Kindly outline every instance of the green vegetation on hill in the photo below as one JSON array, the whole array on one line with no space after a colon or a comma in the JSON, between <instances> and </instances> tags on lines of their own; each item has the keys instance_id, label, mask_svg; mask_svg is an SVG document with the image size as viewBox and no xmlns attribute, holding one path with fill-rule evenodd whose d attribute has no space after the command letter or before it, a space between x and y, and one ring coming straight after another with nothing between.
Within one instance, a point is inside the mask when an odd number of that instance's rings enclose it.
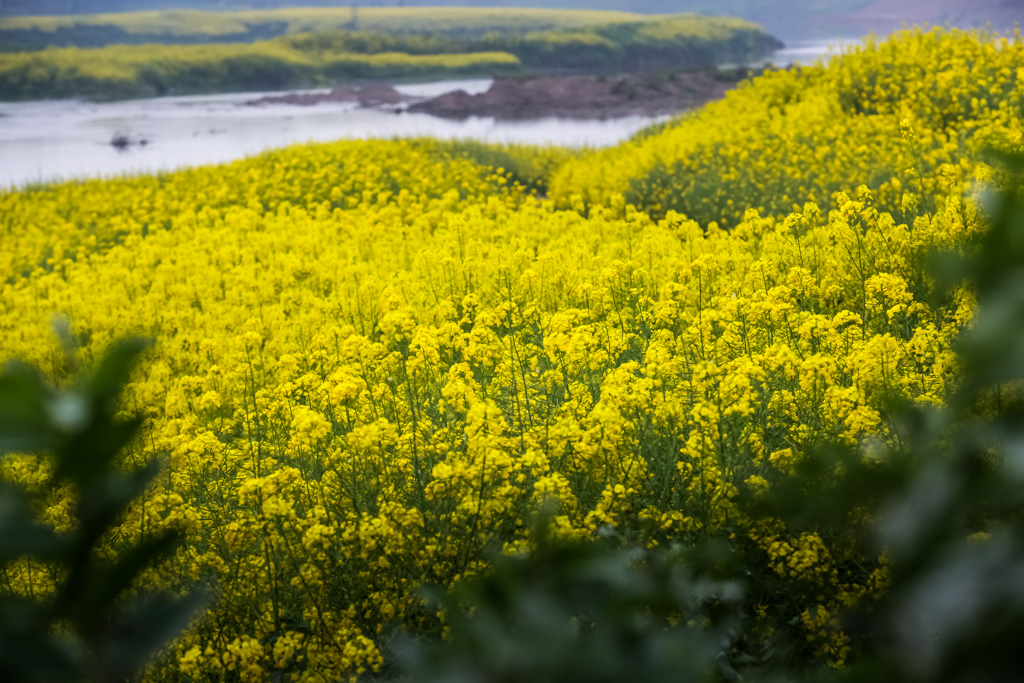
<instances>
[{"instance_id":1,"label":"green vegetation on hill","mask_svg":"<svg viewBox=\"0 0 1024 683\"><path fill-rule=\"evenodd\" d=\"M295 10L285 22L283 13L184 13L169 15L146 13L115 16L117 23L97 23L142 35L185 36L190 40L204 34L209 40L200 45L114 45L90 50L73 47L0 54L0 99L80 96L110 98L232 90L275 89L329 85L343 79L445 77L469 74L494 75L518 69L648 70L666 68L696 68L760 58L780 44L756 26L739 20L683 15L650 18L594 12L487 11L435 8L428 10L389 11L381 10L358 11L357 30L342 28L344 16L352 23L351 10ZM268 15L280 16L283 36L250 44L218 43L217 36L235 35L253 25L264 26ZM22 25L61 30L62 18L0 21L0 26ZM292 29L313 29L317 32L291 33ZM238 18L255 16L252 24ZM501 30L497 16L507 20Z\"/></svg>"},{"instance_id":2,"label":"green vegetation on hill","mask_svg":"<svg viewBox=\"0 0 1024 683\"><path fill-rule=\"evenodd\" d=\"M152 45L112 46L91 50L60 48L31 53L0 54L0 100L66 97L87 97L111 99L187 93L282 89L321 86L340 80L437 77L504 73L519 68L519 62L514 55L502 52L463 54L413 55L397 52L362 54L331 51L312 56L275 40L252 44L226 44L171 46Z\"/></svg>"},{"instance_id":3,"label":"green vegetation on hill","mask_svg":"<svg viewBox=\"0 0 1024 683\"><path fill-rule=\"evenodd\" d=\"M352 8L352 6L334 7L302 7L268 10L220 11L175 10L84 15L9 17L0 20L0 30L37 30L49 33L82 26L114 26L130 34L159 35L171 38L200 33L207 38L244 33L254 25L277 24L282 34L348 28L402 32L434 32L448 34L478 34L492 31L521 32L643 20L650 16L627 12L509 8L450 7L403 8L399 7Z\"/></svg>"},{"instance_id":4,"label":"green vegetation on hill","mask_svg":"<svg viewBox=\"0 0 1024 683\"><path fill-rule=\"evenodd\" d=\"M904 23L915 24L949 25L961 28L980 27L990 24L999 30L1010 30L1020 18L1019 6L1012 0L902 0L898 2L883 0L700 0L649 0L639 3L628 0L566 0L558 5L565 9L599 10L609 14L617 11L668 14L685 12L738 17L761 24L769 32L788 40L864 35L871 32L883 34L899 29ZM90 14L146 10L153 14L160 10L219 10L225 7L252 8L251 13L266 15L278 8L317 6L314 11L350 12L349 6L338 9L336 0L249 0L242 2L223 3L218 0L2 0L0 16ZM63 28L47 36L59 44L85 46L83 42L65 42L73 33L75 40L93 39L107 42L87 43L91 45L107 44L118 36L94 26L88 31L68 30L77 23L77 17L60 17ZM481 12L492 12L497 8L547 8L547 0L450 0L447 4L477 7ZM437 0L387 0L381 4L427 7L435 5ZM255 40L256 29L249 37L236 34L236 40ZM277 31L268 24L261 29ZM257 38L265 38L272 34L262 33ZM155 42L149 39L136 42Z\"/></svg>"},{"instance_id":5,"label":"green vegetation on hill","mask_svg":"<svg viewBox=\"0 0 1024 683\"><path fill-rule=\"evenodd\" d=\"M526 36L542 32L597 32L600 36L613 32L616 25L642 27L639 32L651 37L727 39L737 32L761 33L756 25L738 19L695 15L655 16L612 11L449 7L398 8L306 8L225 12L182 10L83 15L16 17L0 18L0 51L20 51L64 46L97 47L111 44L237 42L253 42L284 35L313 32L354 31L423 36L439 39L468 41ZM670 25L669 32L655 27L664 26L667 21Z\"/></svg>"},{"instance_id":6,"label":"green vegetation on hill","mask_svg":"<svg viewBox=\"0 0 1024 683\"><path fill-rule=\"evenodd\" d=\"M526 67L631 70L647 70L660 68L697 67L754 59L777 47L779 43L752 25L737 20L711 18L694 15L678 15L640 21L617 21L601 24L563 27L522 32L514 28L505 31L466 29L459 31L452 28L411 32L390 30L383 26L375 30L341 31L307 33L281 38L285 43L305 53L346 52L369 54L393 51L414 54L438 54L492 51L513 53Z\"/></svg>"},{"instance_id":7,"label":"green vegetation on hill","mask_svg":"<svg viewBox=\"0 0 1024 683\"><path fill-rule=\"evenodd\" d=\"M1019 4L1011 0L902 0L898 2L883 0L700 0L649 0L639 3L628 0L566 0L558 5L566 9L600 10L609 13L617 11L668 14L683 12L739 17L763 25L766 30L787 40L860 36L873 32L885 34L907 24L951 25L961 28L991 26L1009 31L1020 18ZM0 15L48 15L87 14L147 10L152 14L159 10L200 10L247 7L264 16L277 8L293 6L320 6L313 11L339 11L337 0L249 0L242 2L223 3L218 0L2 0ZM76 24L76 17L61 17L63 28L47 36L61 45L108 44L126 37L94 26L87 31L68 28ZM550 5L544 0L450 0L448 4L473 6L487 13L503 7L544 8ZM436 0L386 0L383 4L428 7L436 4ZM236 40L264 39L272 34L260 33L253 26L253 33L247 37L238 33ZM89 39L101 42L66 42L71 36L77 41ZM277 31L273 25L266 24L259 29ZM135 42L157 42L147 38ZM26 36L36 41L43 36ZM347 6L340 12L350 12Z\"/></svg>"},{"instance_id":8,"label":"green vegetation on hill","mask_svg":"<svg viewBox=\"0 0 1024 683\"><path fill-rule=\"evenodd\" d=\"M566 0L559 5L571 9L595 9L607 11L624 10L630 12L640 11L645 13L676 12L683 10L713 13L730 13L742 16L774 10L776 14L788 11L835 13L871 4L875 0L787 0L785 8L780 8L778 0L649 0L640 4L623 0ZM225 4L219 0L6 0L0 8L0 13L21 14L88 14L144 10L155 11L186 8L193 10L221 10ZM251 7L255 12L267 12L277 8L300 6L329 6L338 4L330 0L250 0L246 2L232 2L231 7ZM527 7L545 7L550 6L537 0L482 0L484 1L455 3L489 8L506 6ZM405 5L432 6L437 0L406 0Z\"/></svg>"}]
</instances>

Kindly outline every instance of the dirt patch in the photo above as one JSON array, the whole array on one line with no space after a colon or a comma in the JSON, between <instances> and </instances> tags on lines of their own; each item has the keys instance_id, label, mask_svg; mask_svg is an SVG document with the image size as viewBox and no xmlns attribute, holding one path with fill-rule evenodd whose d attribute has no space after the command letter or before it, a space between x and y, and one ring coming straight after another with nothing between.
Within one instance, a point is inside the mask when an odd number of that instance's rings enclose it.
<instances>
[{"instance_id":1,"label":"dirt patch","mask_svg":"<svg viewBox=\"0 0 1024 683\"><path fill-rule=\"evenodd\" d=\"M353 102L363 107L382 108L425 113L444 118L463 119L473 116L483 116L506 120L522 120L552 117L583 119L614 118L633 115L653 116L674 113L698 107L708 102L722 98L747 72L708 69L699 71L668 72L656 74L572 75L497 78L486 92L472 95L459 90L428 99L402 95L389 84L377 83L359 86L340 85L325 93L291 93L267 96L247 102L246 106L289 105L309 106L333 102Z\"/></svg>"},{"instance_id":2,"label":"dirt patch","mask_svg":"<svg viewBox=\"0 0 1024 683\"><path fill-rule=\"evenodd\" d=\"M392 106L412 101L417 99L402 94L386 83L374 83L360 86L340 85L325 93L290 93L278 96L267 96L254 100L246 102L246 106L258 106L283 104L288 105L311 106L323 103L340 102L354 102L363 107L371 107Z\"/></svg>"},{"instance_id":3,"label":"dirt patch","mask_svg":"<svg viewBox=\"0 0 1024 683\"><path fill-rule=\"evenodd\" d=\"M712 70L692 72L677 72L654 75L621 75L611 76L577 75L528 78L502 78L495 80L488 92L472 95L460 90L409 106L409 111L426 113L441 117L459 119L475 116L485 116L508 120L553 117L585 119L622 117L632 115L661 115L687 110L721 98L739 80L739 75Z\"/></svg>"}]
</instances>

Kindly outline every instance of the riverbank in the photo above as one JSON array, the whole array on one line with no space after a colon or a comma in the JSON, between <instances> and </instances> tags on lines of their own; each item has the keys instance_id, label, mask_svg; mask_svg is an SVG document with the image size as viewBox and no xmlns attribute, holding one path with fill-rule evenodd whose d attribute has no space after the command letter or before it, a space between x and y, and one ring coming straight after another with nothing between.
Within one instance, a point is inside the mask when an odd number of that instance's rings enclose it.
<instances>
[{"instance_id":1,"label":"riverbank","mask_svg":"<svg viewBox=\"0 0 1024 683\"><path fill-rule=\"evenodd\" d=\"M508 121L485 117L445 119L423 113L392 111L386 108L362 107L351 101L323 102L312 107L285 103L245 106L266 97L281 97L281 93L257 92L94 103L81 101L48 101L0 103L0 189L63 180L164 172L207 164L229 162L276 148L314 141L377 138L428 138L593 148L616 144L665 118L645 116L582 120L559 118ZM393 86L400 94L421 100L458 89L472 93L483 92L492 84L488 79L465 80ZM112 145L115 138L148 144Z\"/></svg>"},{"instance_id":2,"label":"riverbank","mask_svg":"<svg viewBox=\"0 0 1024 683\"><path fill-rule=\"evenodd\" d=\"M666 72L653 75L632 74L600 75L577 74L573 75L498 78L483 92L474 92L458 89L431 97L418 97L400 92L386 83L373 83L360 86L342 85L328 91L287 93L282 95L269 95L245 102L245 106L266 107L280 105L297 106L348 103L365 108L383 108L391 111L420 113L446 119L463 120L472 117L489 117L499 120L515 121L555 117L571 119L604 119L637 116L652 117L676 113L698 107L720 98L750 72L743 70L704 69L696 71Z\"/></svg>"},{"instance_id":3,"label":"riverbank","mask_svg":"<svg viewBox=\"0 0 1024 683\"><path fill-rule=\"evenodd\" d=\"M333 29L331 24L309 26L307 33L288 33L273 39L248 43L219 43L213 35L208 43L188 45L113 45L92 49L66 47L0 54L0 101L82 97L98 101L172 95L327 87L369 80L433 79L561 72L584 73L654 73L666 70L695 69L754 62L773 53L783 45L754 24L730 18L677 15L651 16L630 15L636 20L551 28L524 32L514 25L485 33L469 27L464 34L426 24L408 33L395 30L355 28Z\"/></svg>"},{"instance_id":4,"label":"riverbank","mask_svg":"<svg viewBox=\"0 0 1024 683\"><path fill-rule=\"evenodd\" d=\"M611 76L580 75L527 78L498 78L486 92L475 94L457 91L409 106L409 111L425 113L444 118L463 119L472 116L489 116L501 120L521 120L552 116L577 119L596 119L635 116L658 116L695 108L720 98L740 80L745 72L706 69L698 71L671 72L652 75L622 74Z\"/></svg>"}]
</instances>

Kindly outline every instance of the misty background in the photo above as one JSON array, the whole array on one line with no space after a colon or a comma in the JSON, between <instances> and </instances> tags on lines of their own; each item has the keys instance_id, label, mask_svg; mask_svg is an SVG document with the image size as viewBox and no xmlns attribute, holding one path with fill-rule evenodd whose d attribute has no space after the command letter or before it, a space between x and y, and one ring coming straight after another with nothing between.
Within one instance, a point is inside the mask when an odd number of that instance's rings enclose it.
<instances>
[{"instance_id":1,"label":"misty background","mask_svg":"<svg viewBox=\"0 0 1024 683\"><path fill-rule=\"evenodd\" d=\"M821 36L860 35L872 32L887 33L909 24L947 25L963 28L991 26L1000 31L1011 30L1024 16L1024 0L645 0L563 0L556 5L541 0L357 0L350 2L319 0L251 0L247 3L225 0L0 0L0 15L78 14L108 12L179 9L227 10L260 9L305 6L348 6L365 7L410 6L541 7L556 9L604 9L656 14L690 12L738 17L759 23L769 32L785 40Z\"/></svg>"}]
</instances>

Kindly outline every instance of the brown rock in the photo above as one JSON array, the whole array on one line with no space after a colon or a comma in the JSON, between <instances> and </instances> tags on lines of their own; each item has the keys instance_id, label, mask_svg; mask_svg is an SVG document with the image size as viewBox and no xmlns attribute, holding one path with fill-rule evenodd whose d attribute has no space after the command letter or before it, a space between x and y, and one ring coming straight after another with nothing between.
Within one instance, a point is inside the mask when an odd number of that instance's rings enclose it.
<instances>
[{"instance_id":1,"label":"brown rock","mask_svg":"<svg viewBox=\"0 0 1024 683\"><path fill-rule=\"evenodd\" d=\"M653 75L628 75L606 76L580 75L525 78L502 78L495 80L488 91L473 96L460 90L425 101L412 104L408 110L449 118L465 118L471 116L487 116L503 119L529 119L553 116L578 119L609 118L633 115L660 115L690 109L721 97L734 86L737 79L713 70L694 72L678 72Z\"/></svg>"},{"instance_id":2,"label":"brown rock","mask_svg":"<svg viewBox=\"0 0 1024 683\"><path fill-rule=\"evenodd\" d=\"M327 93L289 93L277 96L267 96L254 100L246 102L246 106L258 106L278 104L309 106L323 103L338 102L354 102L364 107L372 107L401 104L415 99L401 94L390 85L383 83L371 83L361 86L341 85L337 86Z\"/></svg>"}]
</instances>

